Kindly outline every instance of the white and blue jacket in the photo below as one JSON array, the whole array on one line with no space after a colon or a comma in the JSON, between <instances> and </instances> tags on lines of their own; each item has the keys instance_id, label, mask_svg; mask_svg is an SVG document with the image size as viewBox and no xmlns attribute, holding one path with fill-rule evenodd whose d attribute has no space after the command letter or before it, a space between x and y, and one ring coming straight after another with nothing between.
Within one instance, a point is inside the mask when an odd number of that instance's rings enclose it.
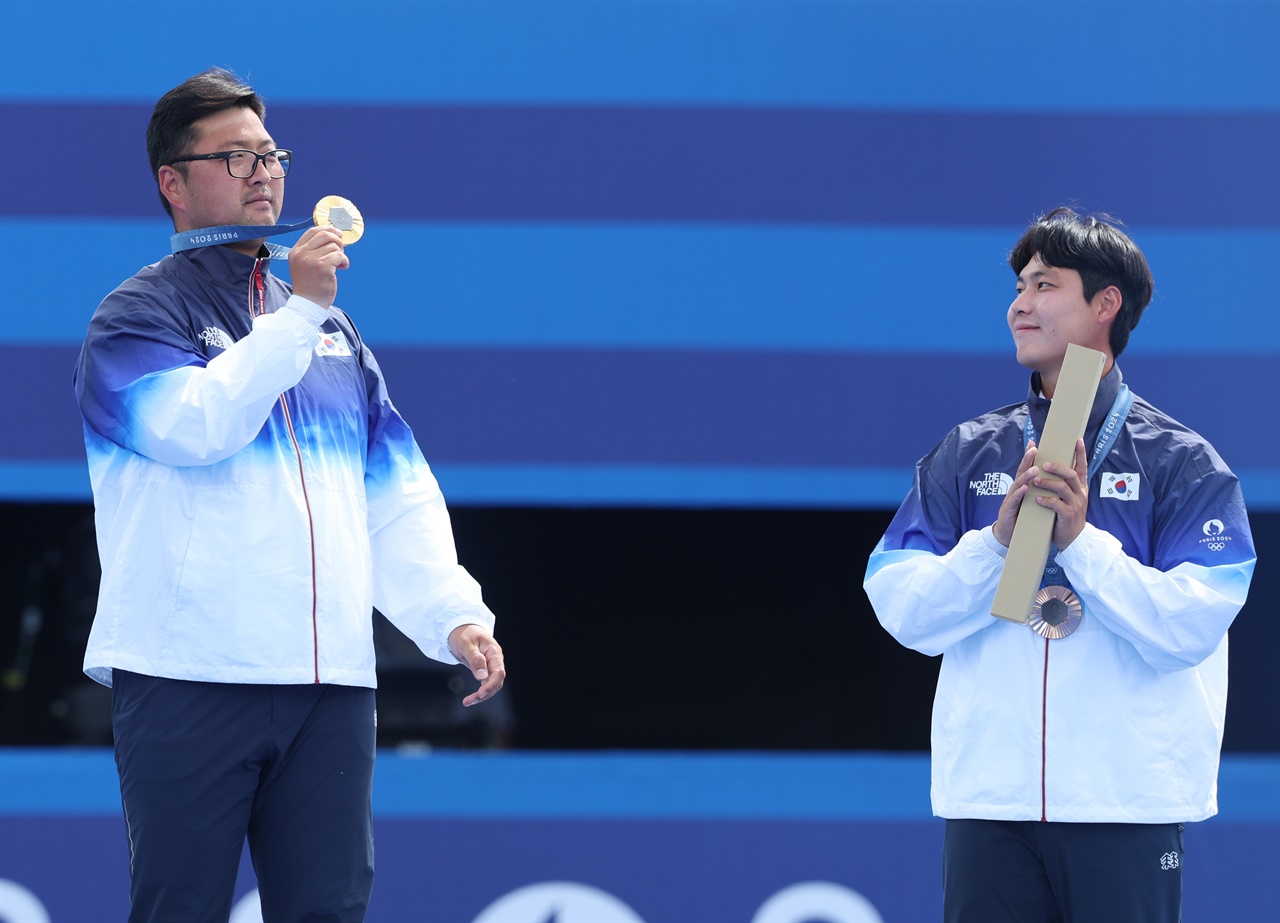
<instances>
[{"instance_id":1,"label":"white and blue jacket","mask_svg":"<svg viewBox=\"0 0 1280 923\"><path fill-rule=\"evenodd\" d=\"M325 683L376 686L371 612L375 606L435 660L456 662L447 647L448 632L465 623L494 626L478 585L457 562L449 518L437 482L389 397L376 362L347 315L291 295L289 286L269 274L269 262L219 246L180 252L145 268L107 297L92 318L75 375L95 504L102 582L84 664L87 675L109 686L112 668L175 679L243 683Z\"/></svg>"},{"instance_id":2,"label":"white and blue jacket","mask_svg":"<svg viewBox=\"0 0 1280 923\"><path fill-rule=\"evenodd\" d=\"M942 658L932 720L932 804L941 817L1082 822L1168 823L1201 820L1216 813L1216 783L1227 692L1227 630L1245 598L1256 558L1238 480L1204 439L1137 397L1121 432L1090 484L1086 529L1056 559L1084 606L1084 619L1075 634L1051 641L990 613L1006 550L990 530L1024 451L1024 424L1028 414L1042 433L1049 406L1034 375L1028 401L996 410L954 428L918 465L912 488L869 560L864 587L883 626L906 647ZM1118 366L1101 383L1085 437L1092 447L1122 383Z\"/></svg>"}]
</instances>

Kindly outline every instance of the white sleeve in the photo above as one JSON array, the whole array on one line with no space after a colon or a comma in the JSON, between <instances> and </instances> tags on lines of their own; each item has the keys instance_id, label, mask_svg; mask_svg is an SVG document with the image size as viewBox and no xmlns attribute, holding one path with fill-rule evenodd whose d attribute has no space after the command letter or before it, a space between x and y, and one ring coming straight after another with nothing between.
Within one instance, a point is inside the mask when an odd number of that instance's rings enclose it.
<instances>
[{"instance_id":1,"label":"white sleeve","mask_svg":"<svg viewBox=\"0 0 1280 923\"><path fill-rule=\"evenodd\" d=\"M1087 618L1091 613L1112 631L1131 642L1148 665L1163 671L1183 669L1200 663L1217 649L1235 616L1244 603L1253 568L1253 561L1239 561L1211 567L1183 561L1166 572L1143 564L1126 554L1119 539L1087 523L1079 536L1056 557L1084 605Z\"/></svg>"},{"instance_id":2,"label":"white sleeve","mask_svg":"<svg viewBox=\"0 0 1280 923\"><path fill-rule=\"evenodd\" d=\"M277 312L256 317L250 333L202 366L187 365L141 377L132 384L123 403L129 407L129 448L156 461L177 466L208 465L224 460L248 445L262 428L280 394L297 384L309 366L319 339L319 328L329 314L319 306L294 294Z\"/></svg>"},{"instance_id":3,"label":"white sleeve","mask_svg":"<svg viewBox=\"0 0 1280 923\"><path fill-rule=\"evenodd\" d=\"M389 490L385 482L375 489L370 505L370 531L374 568L374 604L429 657L448 664L458 662L447 646L450 632L465 624L480 624L492 633L496 619L482 600L481 586L458 562L449 515L435 477L420 456L400 468L397 490Z\"/></svg>"},{"instance_id":4,"label":"white sleeve","mask_svg":"<svg viewBox=\"0 0 1280 923\"><path fill-rule=\"evenodd\" d=\"M881 541L869 559L864 588L883 627L904 646L932 656L943 653L967 637L994 624L996 619L989 613L1003 565L1003 548L987 528L966 532L953 550L942 555L919 549L885 550Z\"/></svg>"}]
</instances>

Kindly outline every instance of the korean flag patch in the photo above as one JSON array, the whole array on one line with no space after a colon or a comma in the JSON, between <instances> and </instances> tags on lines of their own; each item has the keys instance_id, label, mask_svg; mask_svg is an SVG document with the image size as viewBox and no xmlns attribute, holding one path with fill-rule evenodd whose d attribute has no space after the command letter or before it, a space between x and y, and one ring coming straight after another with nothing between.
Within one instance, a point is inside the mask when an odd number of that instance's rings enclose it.
<instances>
[{"instance_id":1,"label":"korean flag patch","mask_svg":"<svg viewBox=\"0 0 1280 923\"><path fill-rule=\"evenodd\" d=\"M1107 473L1102 476L1099 493L1099 497L1133 501L1138 501L1140 494L1140 479L1138 473Z\"/></svg>"},{"instance_id":2,"label":"korean flag patch","mask_svg":"<svg viewBox=\"0 0 1280 923\"><path fill-rule=\"evenodd\" d=\"M321 332L321 341L315 348L316 356L333 356L344 357L352 355L344 335L341 331L329 333Z\"/></svg>"}]
</instances>

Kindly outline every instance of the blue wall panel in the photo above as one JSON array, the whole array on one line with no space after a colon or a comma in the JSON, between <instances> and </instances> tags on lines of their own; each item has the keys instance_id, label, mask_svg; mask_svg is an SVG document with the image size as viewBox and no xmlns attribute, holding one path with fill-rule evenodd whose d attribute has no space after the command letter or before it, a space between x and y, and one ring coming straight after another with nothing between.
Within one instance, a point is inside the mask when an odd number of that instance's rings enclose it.
<instances>
[{"instance_id":1,"label":"blue wall panel","mask_svg":"<svg viewBox=\"0 0 1280 923\"><path fill-rule=\"evenodd\" d=\"M524 907L500 915L504 923L636 923L664 921L827 923L940 919L942 823L928 813L928 757L869 753L856 755L441 753L413 757L380 753L373 802L378 871L369 922L416 920L496 922L485 912L520 889L542 888L542 906L527 892ZM50 920L108 921L121 919L127 904L127 845L110 751L9 751L0 751L0 919L41 919L14 914L16 885L38 901ZM1280 888L1273 873L1280 849L1280 809L1276 786L1280 765L1274 757L1232 757L1225 759L1220 776L1221 815L1187 828L1183 861L1186 920L1273 921ZM254 904L252 869L242 861L236 896L247 905ZM768 901L788 893L792 912L765 914ZM546 906L554 889L560 907Z\"/></svg>"},{"instance_id":2,"label":"blue wall panel","mask_svg":"<svg viewBox=\"0 0 1280 923\"><path fill-rule=\"evenodd\" d=\"M104 294L139 267L164 256L169 231L147 172L142 134L155 97L199 68L233 67L267 95L272 134L298 154L283 218L293 220L325 193L351 196L369 221L338 295L374 348L451 501L470 503L894 506L909 486L911 465L953 422L1022 397L1025 377L1013 360L1003 317L1013 286L1003 255L1030 217L1063 202L1122 216L1154 265L1157 295L1121 364L1136 391L1208 436L1241 476L1252 509L1280 509L1274 399L1266 400L1280 363L1280 99L1280 5L1272 3L681 3L308 3L266 3L223 5L215 18L201 4L81 3L0 6L0 165L15 181L0 203L0 248L7 288L0 310L0 388L25 397L0 409L0 498L88 498L69 372L90 314ZM255 52L242 27L261 21L271 49ZM171 16L200 18L174 44Z\"/></svg>"}]
</instances>

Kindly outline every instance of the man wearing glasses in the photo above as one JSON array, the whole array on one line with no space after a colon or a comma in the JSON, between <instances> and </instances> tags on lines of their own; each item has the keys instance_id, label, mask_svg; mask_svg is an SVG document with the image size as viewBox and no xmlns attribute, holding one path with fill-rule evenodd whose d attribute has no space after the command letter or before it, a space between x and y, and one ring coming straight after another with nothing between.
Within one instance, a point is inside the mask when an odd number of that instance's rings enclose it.
<instances>
[{"instance_id":1,"label":"man wearing glasses","mask_svg":"<svg viewBox=\"0 0 1280 923\"><path fill-rule=\"evenodd\" d=\"M444 499L409 430L389 400L377 363L345 313L334 306L338 271L349 266L339 229L313 226L288 252L266 240L276 232L292 157L267 134L262 98L227 71L211 70L191 78L159 99L148 127L147 147L162 203L189 245L137 273L108 296L93 316L75 374L95 502L102 582L84 667L90 677L113 688L115 748L131 854L131 920L227 920L240 856L247 836L266 920L363 920L373 881L371 789L375 744L375 677L371 610L375 605L435 660L464 663L481 684L463 703L482 702L501 689L506 670L478 584L458 565ZM293 288L271 275L271 261L287 254Z\"/></svg>"}]
</instances>

